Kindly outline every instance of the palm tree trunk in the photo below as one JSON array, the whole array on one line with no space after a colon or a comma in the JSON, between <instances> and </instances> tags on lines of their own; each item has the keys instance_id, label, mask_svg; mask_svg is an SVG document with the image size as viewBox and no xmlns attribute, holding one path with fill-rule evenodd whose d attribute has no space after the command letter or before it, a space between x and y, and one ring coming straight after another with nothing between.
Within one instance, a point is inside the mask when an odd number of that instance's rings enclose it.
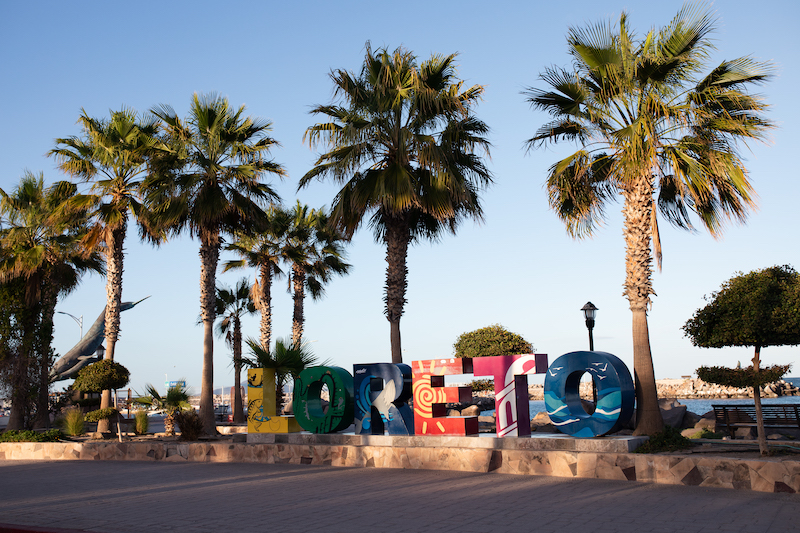
<instances>
[{"instance_id":1,"label":"palm tree trunk","mask_svg":"<svg viewBox=\"0 0 800 533\"><path fill-rule=\"evenodd\" d=\"M239 317L235 315L233 323L233 344L234 374L234 394L233 419L234 423L242 423L245 421L243 411L243 401L241 391L242 348L242 342L241 323Z\"/></svg>"},{"instance_id":2,"label":"palm tree trunk","mask_svg":"<svg viewBox=\"0 0 800 533\"><path fill-rule=\"evenodd\" d=\"M303 312L305 279L306 275L301 266L293 263L292 270L293 300L294 304L292 330L292 343L294 347L298 347L302 341L304 322Z\"/></svg>"},{"instance_id":3,"label":"palm tree trunk","mask_svg":"<svg viewBox=\"0 0 800 533\"><path fill-rule=\"evenodd\" d=\"M219 232L217 228L210 230L202 230L200 236L201 244L199 253L201 262L200 297L201 315L204 329L203 352L203 361L201 382L200 410L199 415L203 425L203 432L208 435L216 435L216 425L214 417L213 392L213 327L216 317L215 302L216 304L215 278L219 257Z\"/></svg>"},{"instance_id":4,"label":"palm tree trunk","mask_svg":"<svg viewBox=\"0 0 800 533\"><path fill-rule=\"evenodd\" d=\"M105 318L105 350L104 359L114 360L115 349L120 327L121 301L124 251L123 247L126 234L127 222L124 218L119 225L109 232L106 240L107 252L106 259L107 281L106 287L107 299ZM101 409L110 408L112 403L111 390L103 390L101 396ZM98 421L97 432L108 432L110 428L110 419L105 418Z\"/></svg>"},{"instance_id":5,"label":"palm tree trunk","mask_svg":"<svg viewBox=\"0 0 800 533\"><path fill-rule=\"evenodd\" d=\"M647 174L628 187L623 193L625 201L623 210L626 248L626 276L624 288L632 313L632 325L634 368L634 375L637 403L637 423L634 435L651 435L663 430L663 422L659 408L649 336L647 317L647 309L650 303L650 295L654 293L652 286L651 221L653 205L653 189L652 178Z\"/></svg>"},{"instance_id":6,"label":"palm tree trunk","mask_svg":"<svg viewBox=\"0 0 800 533\"><path fill-rule=\"evenodd\" d=\"M397 217L387 220L385 240L387 247L386 260L387 264L386 281L386 307L385 312L390 323L390 335L392 363L402 363L402 354L400 330L400 320L404 310L405 298L407 286L407 268L406 264L408 247L410 236L409 224L405 217Z\"/></svg>"},{"instance_id":7,"label":"palm tree trunk","mask_svg":"<svg viewBox=\"0 0 800 533\"><path fill-rule=\"evenodd\" d=\"M762 411L761 400L761 386L758 379L758 374L760 367L760 345L755 345L755 353L752 361L756 380L756 384L753 385L757 428L757 438L760 452L762 456L766 456L770 454L767 443Z\"/></svg>"},{"instance_id":8,"label":"palm tree trunk","mask_svg":"<svg viewBox=\"0 0 800 533\"><path fill-rule=\"evenodd\" d=\"M261 345L264 350L269 351L271 340L271 293L272 271L272 266L268 264L260 266L260 286L257 292L257 306L261 314L260 327L260 339Z\"/></svg>"}]
</instances>

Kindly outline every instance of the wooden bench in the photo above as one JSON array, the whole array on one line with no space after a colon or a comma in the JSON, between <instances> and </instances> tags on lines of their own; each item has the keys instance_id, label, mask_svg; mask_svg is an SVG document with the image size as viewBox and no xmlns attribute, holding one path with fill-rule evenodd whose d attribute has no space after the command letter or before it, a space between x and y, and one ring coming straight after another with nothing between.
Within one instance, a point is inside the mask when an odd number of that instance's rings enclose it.
<instances>
[{"instance_id":1,"label":"wooden bench","mask_svg":"<svg viewBox=\"0 0 800 533\"><path fill-rule=\"evenodd\" d=\"M732 429L742 427L756 427L756 413L754 404L747 405L712 405L718 427L724 426L730 434L734 434ZM762 415L765 428L800 428L800 404L762 404Z\"/></svg>"}]
</instances>

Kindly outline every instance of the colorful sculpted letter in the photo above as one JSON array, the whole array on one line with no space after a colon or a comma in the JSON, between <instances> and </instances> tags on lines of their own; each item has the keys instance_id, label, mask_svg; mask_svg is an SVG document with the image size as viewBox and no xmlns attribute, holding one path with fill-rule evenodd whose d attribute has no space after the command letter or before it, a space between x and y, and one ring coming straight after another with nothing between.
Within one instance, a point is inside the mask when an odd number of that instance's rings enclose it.
<instances>
[{"instance_id":1,"label":"colorful sculpted letter","mask_svg":"<svg viewBox=\"0 0 800 533\"><path fill-rule=\"evenodd\" d=\"M391 435L414 435L413 413L407 402L411 397L412 370L410 366L403 364L375 363L377 364L357 364L353 366L355 406L354 420L356 434L366 434L381 435L385 432Z\"/></svg>"},{"instance_id":2,"label":"colorful sculpted letter","mask_svg":"<svg viewBox=\"0 0 800 533\"><path fill-rule=\"evenodd\" d=\"M453 358L412 362L413 376L413 385L415 434L420 435L470 435L478 433L478 417L447 417L445 404L449 402L465 402L471 400L471 387L444 387L444 375L472 374L472 358Z\"/></svg>"},{"instance_id":3,"label":"colorful sculpted letter","mask_svg":"<svg viewBox=\"0 0 800 533\"><path fill-rule=\"evenodd\" d=\"M547 369L547 354L525 354L522 355L479 357L472 360L474 376L490 376L494 378L495 389L496 421L496 432L498 437L513 436L530 436L530 430L529 399L526 374L534 374L545 373Z\"/></svg>"},{"instance_id":4,"label":"colorful sculpted letter","mask_svg":"<svg viewBox=\"0 0 800 533\"><path fill-rule=\"evenodd\" d=\"M248 433L281 433L298 432L302 430L293 416L276 416L276 385L274 369L249 369L248 374Z\"/></svg>"},{"instance_id":5,"label":"colorful sculpted letter","mask_svg":"<svg viewBox=\"0 0 800 533\"><path fill-rule=\"evenodd\" d=\"M307 431L314 433L332 433L348 428L353 422L354 405L353 392L353 378L347 371L339 367L318 366L305 368L295 380L294 389L294 413L300 426ZM329 402L327 410L323 410L321 394L323 386L327 386L329 394Z\"/></svg>"},{"instance_id":6,"label":"colorful sculpted letter","mask_svg":"<svg viewBox=\"0 0 800 533\"><path fill-rule=\"evenodd\" d=\"M579 438L589 438L614 432L630 420L633 412L635 396L634 385L629 372L624 363L614 355L603 352L578 351L562 355L549 368L546 375L544 387L545 406L552 423L562 432ZM591 416L584 410L579 393L580 379L585 372L590 373L597 387L597 401L594 412Z\"/></svg>"}]
</instances>

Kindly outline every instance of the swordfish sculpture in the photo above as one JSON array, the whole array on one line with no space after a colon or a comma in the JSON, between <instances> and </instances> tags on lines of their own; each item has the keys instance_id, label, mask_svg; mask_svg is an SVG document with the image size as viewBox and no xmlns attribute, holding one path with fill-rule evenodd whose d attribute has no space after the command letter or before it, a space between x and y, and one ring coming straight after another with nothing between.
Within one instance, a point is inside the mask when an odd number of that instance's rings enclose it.
<instances>
[{"instance_id":1,"label":"swordfish sculpture","mask_svg":"<svg viewBox=\"0 0 800 533\"><path fill-rule=\"evenodd\" d=\"M75 378L80 369L101 359L95 353L104 340L105 322L105 315L106 307L101 313L80 341L62 357L57 360L50 371L50 382L71 379ZM121 303L120 310L125 312L151 296L148 296L138 301Z\"/></svg>"}]
</instances>

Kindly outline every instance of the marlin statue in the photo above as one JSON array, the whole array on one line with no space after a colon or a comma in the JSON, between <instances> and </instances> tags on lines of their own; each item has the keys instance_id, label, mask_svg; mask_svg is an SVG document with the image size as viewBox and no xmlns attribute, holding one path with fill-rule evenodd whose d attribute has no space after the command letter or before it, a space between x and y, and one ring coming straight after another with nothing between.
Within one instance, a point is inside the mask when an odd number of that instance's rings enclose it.
<instances>
[{"instance_id":1,"label":"marlin statue","mask_svg":"<svg viewBox=\"0 0 800 533\"><path fill-rule=\"evenodd\" d=\"M80 341L62 357L57 360L50 371L50 382L71 379L75 378L79 370L100 359L96 354L97 348L104 342L105 316L106 306ZM120 311L126 311L150 297L150 295L138 301L121 303Z\"/></svg>"}]
</instances>

